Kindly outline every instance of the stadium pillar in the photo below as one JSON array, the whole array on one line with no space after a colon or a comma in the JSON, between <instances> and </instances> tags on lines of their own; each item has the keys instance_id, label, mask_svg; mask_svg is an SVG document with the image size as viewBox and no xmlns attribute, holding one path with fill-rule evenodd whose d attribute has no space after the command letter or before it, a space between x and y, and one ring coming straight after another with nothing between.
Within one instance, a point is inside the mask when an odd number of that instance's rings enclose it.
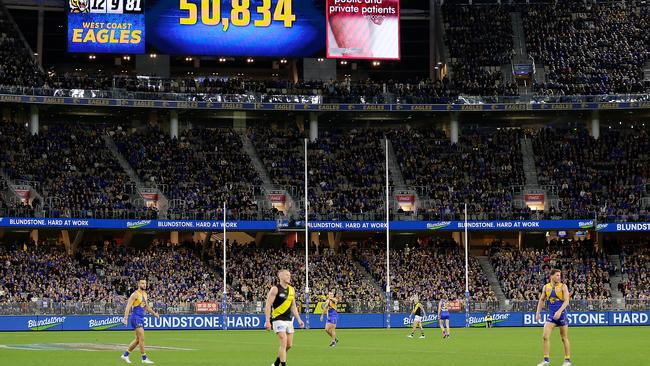
<instances>
[{"instance_id":1,"label":"stadium pillar","mask_svg":"<svg viewBox=\"0 0 650 366\"><path fill-rule=\"evenodd\" d=\"M453 112L450 116L450 139L452 144L456 144L458 143L459 135L459 128L458 113Z\"/></svg>"},{"instance_id":2,"label":"stadium pillar","mask_svg":"<svg viewBox=\"0 0 650 366\"><path fill-rule=\"evenodd\" d=\"M173 139L178 137L179 124L178 117L178 113L175 109L170 112L170 137Z\"/></svg>"},{"instance_id":3,"label":"stadium pillar","mask_svg":"<svg viewBox=\"0 0 650 366\"><path fill-rule=\"evenodd\" d=\"M33 135L37 135L39 131L39 110L37 106L33 105L31 106L30 107L30 117L29 126L30 134Z\"/></svg>"},{"instance_id":4,"label":"stadium pillar","mask_svg":"<svg viewBox=\"0 0 650 366\"><path fill-rule=\"evenodd\" d=\"M62 230L61 233L61 238L66 250L66 254L67 252L70 256L73 252L72 245L70 238L69 233L67 230Z\"/></svg>"},{"instance_id":5,"label":"stadium pillar","mask_svg":"<svg viewBox=\"0 0 650 366\"><path fill-rule=\"evenodd\" d=\"M179 244L179 232L177 231L172 231L170 234L170 242L175 245Z\"/></svg>"},{"instance_id":6,"label":"stadium pillar","mask_svg":"<svg viewBox=\"0 0 650 366\"><path fill-rule=\"evenodd\" d=\"M245 129L246 127L246 118L247 116L245 111L234 111L233 114L233 128L236 129Z\"/></svg>"},{"instance_id":7,"label":"stadium pillar","mask_svg":"<svg viewBox=\"0 0 650 366\"><path fill-rule=\"evenodd\" d=\"M594 139L598 140L600 136L600 129L599 112L598 110L594 110L591 114L591 135Z\"/></svg>"},{"instance_id":8,"label":"stadium pillar","mask_svg":"<svg viewBox=\"0 0 650 366\"><path fill-rule=\"evenodd\" d=\"M309 119L310 125L309 134L310 142L314 142L318 137L319 133L318 132L318 117L317 113L310 113L309 115Z\"/></svg>"}]
</instances>

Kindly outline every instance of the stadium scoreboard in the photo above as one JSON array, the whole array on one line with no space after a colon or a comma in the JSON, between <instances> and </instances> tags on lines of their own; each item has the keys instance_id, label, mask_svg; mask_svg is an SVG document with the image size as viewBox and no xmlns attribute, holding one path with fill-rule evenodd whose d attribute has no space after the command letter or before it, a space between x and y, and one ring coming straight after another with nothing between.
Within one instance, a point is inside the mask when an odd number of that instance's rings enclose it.
<instances>
[{"instance_id":1,"label":"stadium scoreboard","mask_svg":"<svg viewBox=\"0 0 650 366\"><path fill-rule=\"evenodd\" d=\"M177 55L310 57L325 54L331 58L372 59L399 59L399 0L147 0L68 0L68 52L89 53L141 54L150 52Z\"/></svg>"},{"instance_id":2,"label":"stadium scoreboard","mask_svg":"<svg viewBox=\"0 0 650 366\"><path fill-rule=\"evenodd\" d=\"M68 27L68 51L73 52L104 53L145 53L145 19L144 0L69 0Z\"/></svg>"}]
</instances>

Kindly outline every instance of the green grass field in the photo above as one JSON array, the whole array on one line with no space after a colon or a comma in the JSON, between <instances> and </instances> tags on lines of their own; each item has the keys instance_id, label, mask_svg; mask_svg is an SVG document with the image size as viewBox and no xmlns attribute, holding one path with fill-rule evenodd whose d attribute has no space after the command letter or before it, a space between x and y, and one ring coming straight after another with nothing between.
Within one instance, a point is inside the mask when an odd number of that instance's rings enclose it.
<instances>
[{"instance_id":1,"label":"green grass field","mask_svg":"<svg viewBox=\"0 0 650 366\"><path fill-rule=\"evenodd\" d=\"M330 366L335 365L428 365L473 366L536 365L541 359L541 328L495 328L491 329L452 329L452 339L442 340L438 331L427 329L427 339L407 339L407 329L377 330L342 330L338 332L340 343L337 348L329 348L327 335L321 330L297 331L294 347L289 353L288 365ZM151 349L147 354L159 365L270 365L275 359L277 341L273 333L262 331L148 331L146 335L148 346L182 348L180 349ZM0 333L0 365L44 365L49 366L98 365L120 365L121 346L131 340L132 332L112 331L98 332L86 331L82 332L36 332ZM570 329L572 348L573 365L650 365L650 327L578 327ZM559 333L555 333L552 345L551 365L561 365L563 356ZM138 350L130 356L134 364L140 364Z\"/></svg>"}]
</instances>

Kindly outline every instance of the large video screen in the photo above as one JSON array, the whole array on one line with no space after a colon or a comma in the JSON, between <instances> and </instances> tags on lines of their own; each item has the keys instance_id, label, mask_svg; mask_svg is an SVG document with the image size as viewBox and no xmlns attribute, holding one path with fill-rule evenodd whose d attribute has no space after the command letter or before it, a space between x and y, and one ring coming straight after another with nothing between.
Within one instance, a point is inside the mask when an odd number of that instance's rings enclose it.
<instances>
[{"instance_id":1,"label":"large video screen","mask_svg":"<svg viewBox=\"0 0 650 366\"><path fill-rule=\"evenodd\" d=\"M136 54L145 52L145 29L144 0L68 0L69 7L68 20L68 52L105 53L125 53Z\"/></svg>"},{"instance_id":2,"label":"large video screen","mask_svg":"<svg viewBox=\"0 0 650 366\"><path fill-rule=\"evenodd\" d=\"M334 58L399 59L399 0L147 0L114 0L69 0L68 48L70 52L138 54L146 51L145 45L152 52L175 55L300 57L312 57L325 54Z\"/></svg>"},{"instance_id":3,"label":"large video screen","mask_svg":"<svg viewBox=\"0 0 650 366\"><path fill-rule=\"evenodd\" d=\"M327 0L327 58L375 59L400 59L399 10L399 0Z\"/></svg>"},{"instance_id":4,"label":"large video screen","mask_svg":"<svg viewBox=\"0 0 650 366\"><path fill-rule=\"evenodd\" d=\"M190 55L245 56L269 56L308 57L323 51L325 47L324 31L325 26L322 0L161 0L150 1L151 5L147 9L148 43L163 54Z\"/></svg>"}]
</instances>

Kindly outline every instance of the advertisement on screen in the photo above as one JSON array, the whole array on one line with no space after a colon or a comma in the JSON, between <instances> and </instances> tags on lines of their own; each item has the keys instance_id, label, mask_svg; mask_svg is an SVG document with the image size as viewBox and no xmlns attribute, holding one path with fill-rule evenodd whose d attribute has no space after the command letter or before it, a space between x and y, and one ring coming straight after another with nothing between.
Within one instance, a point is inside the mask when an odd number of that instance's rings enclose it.
<instances>
[{"instance_id":1,"label":"advertisement on screen","mask_svg":"<svg viewBox=\"0 0 650 366\"><path fill-rule=\"evenodd\" d=\"M145 53L145 27L144 0L68 0L68 52L114 53Z\"/></svg>"},{"instance_id":2,"label":"advertisement on screen","mask_svg":"<svg viewBox=\"0 0 650 366\"><path fill-rule=\"evenodd\" d=\"M327 20L327 58L369 59L378 60L384 59L389 60L396 60L400 58L400 46L399 15L400 7L399 0L327 0L326 16Z\"/></svg>"},{"instance_id":3,"label":"advertisement on screen","mask_svg":"<svg viewBox=\"0 0 650 366\"><path fill-rule=\"evenodd\" d=\"M324 6L322 0L162 0L155 1L151 0L147 9L147 43L159 53L182 55L255 56L308 57L323 51L325 47L325 38Z\"/></svg>"}]
</instances>

